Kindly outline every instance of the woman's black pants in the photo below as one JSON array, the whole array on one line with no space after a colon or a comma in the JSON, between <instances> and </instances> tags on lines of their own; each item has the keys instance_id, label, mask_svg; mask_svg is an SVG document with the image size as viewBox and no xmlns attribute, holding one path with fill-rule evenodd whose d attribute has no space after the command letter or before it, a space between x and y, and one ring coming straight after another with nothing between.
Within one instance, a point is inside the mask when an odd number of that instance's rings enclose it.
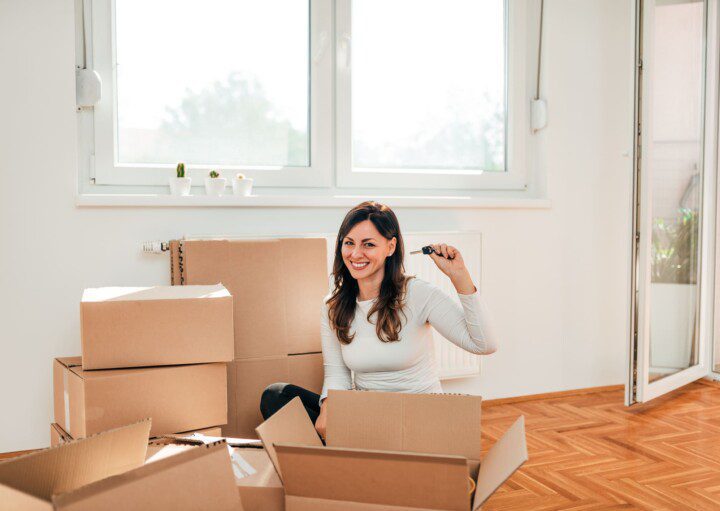
<instances>
[{"instance_id":1,"label":"woman's black pants","mask_svg":"<svg viewBox=\"0 0 720 511\"><path fill-rule=\"evenodd\" d=\"M300 397L300 399L314 425L319 415L320 411L319 394L310 391L294 385L285 383L275 383L268 386L264 391L261 398L260 408L263 418L267 419L296 397Z\"/></svg>"}]
</instances>

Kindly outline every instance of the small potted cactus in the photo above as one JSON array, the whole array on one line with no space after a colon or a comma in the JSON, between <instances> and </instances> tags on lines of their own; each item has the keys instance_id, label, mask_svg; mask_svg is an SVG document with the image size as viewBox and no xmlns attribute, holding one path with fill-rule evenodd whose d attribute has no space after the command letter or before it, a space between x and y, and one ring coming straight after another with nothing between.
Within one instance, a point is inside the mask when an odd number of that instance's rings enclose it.
<instances>
[{"instance_id":1,"label":"small potted cactus","mask_svg":"<svg viewBox=\"0 0 720 511\"><path fill-rule=\"evenodd\" d=\"M226 178L222 177L218 171L212 170L209 174L205 179L205 186L207 195L218 196L222 196L226 185Z\"/></svg>"},{"instance_id":2,"label":"small potted cactus","mask_svg":"<svg viewBox=\"0 0 720 511\"><path fill-rule=\"evenodd\" d=\"M181 162L177 164L176 171L176 177L170 177L169 180L171 195L176 196L186 196L190 195L191 185L191 178L185 176L185 164Z\"/></svg>"},{"instance_id":3,"label":"small potted cactus","mask_svg":"<svg viewBox=\"0 0 720 511\"><path fill-rule=\"evenodd\" d=\"M233 192L235 196L248 196L252 193L253 179L246 177L243 173L238 173L232 181Z\"/></svg>"}]
</instances>

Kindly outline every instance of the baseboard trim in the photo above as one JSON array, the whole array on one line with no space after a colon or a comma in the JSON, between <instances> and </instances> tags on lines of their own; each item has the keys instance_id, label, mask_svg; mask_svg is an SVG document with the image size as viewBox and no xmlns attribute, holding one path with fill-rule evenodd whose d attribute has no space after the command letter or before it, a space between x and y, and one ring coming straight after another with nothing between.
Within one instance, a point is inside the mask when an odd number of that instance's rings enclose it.
<instances>
[{"instance_id":1,"label":"baseboard trim","mask_svg":"<svg viewBox=\"0 0 720 511\"><path fill-rule=\"evenodd\" d=\"M572 396L604 392L624 391L624 385L618 384L619 385L602 386L545 393L505 398L486 400L483 401L483 406L487 407L538 400L543 400L561 398Z\"/></svg>"}]
</instances>

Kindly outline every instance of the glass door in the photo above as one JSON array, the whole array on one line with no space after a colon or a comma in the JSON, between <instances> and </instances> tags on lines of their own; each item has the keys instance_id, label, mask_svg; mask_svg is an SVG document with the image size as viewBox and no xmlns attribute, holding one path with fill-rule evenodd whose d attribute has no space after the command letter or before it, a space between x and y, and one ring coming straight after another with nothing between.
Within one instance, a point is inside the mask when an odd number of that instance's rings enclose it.
<instances>
[{"instance_id":1,"label":"glass door","mask_svg":"<svg viewBox=\"0 0 720 511\"><path fill-rule=\"evenodd\" d=\"M715 115L709 115L708 104L715 104L715 78L707 72L707 62L714 62L716 52L708 46L708 0L638 0L637 36L635 194L634 300L630 382L626 399L629 404L648 401L708 374L709 368L707 348L712 337L712 281L708 278L714 271L714 225L715 139L706 136L713 133Z\"/></svg>"}]
</instances>

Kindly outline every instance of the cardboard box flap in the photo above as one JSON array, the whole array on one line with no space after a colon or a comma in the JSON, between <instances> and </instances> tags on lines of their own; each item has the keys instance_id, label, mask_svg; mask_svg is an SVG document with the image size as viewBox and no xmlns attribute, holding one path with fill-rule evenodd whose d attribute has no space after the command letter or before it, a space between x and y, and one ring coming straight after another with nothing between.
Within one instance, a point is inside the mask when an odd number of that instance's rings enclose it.
<instances>
[{"instance_id":1,"label":"cardboard box flap","mask_svg":"<svg viewBox=\"0 0 720 511\"><path fill-rule=\"evenodd\" d=\"M59 509L70 508L74 510L115 509L193 510L198 509L233 510L242 509L231 466L227 446L223 441L203 447L191 448L184 452L158 460L127 472L92 483L75 491L54 497L53 501Z\"/></svg>"},{"instance_id":2,"label":"cardboard box flap","mask_svg":"<svg viewBox=\"0 0 720 511\"><path fill-rule=\"evenodd\" d=\"M296 397L272 416L255 429L281 479L284 479L278 461L275 447L276 443L290 443L311 446L323 446L322 442L299 397Z\"/></svg>"},{"instance_id":3,"label":"cardboard box flap","mask_svg":"<svg viewBox=\"0 0 720 511\"><path fill-rule=\"evenodd\" d=\"M236 486L249 486L282 489L282 483L279 478L276 470L265 449L245 448L234 448L231 459L235 463L239 457L255 471L248 471L246 476L239 478L236 477Z\"/></svg>"},{"instance_id":4,"label":"cardboard box flap","mask_svg":"<svg viewBox=\"0 0 720 511\"><path fill-rule=\"evenodd\" d=\"M17 510L28 511L53 511L53 507L51 503L10 487L0 484L0 505L4 511L10 510L17 511Z\"/></svg>"},{"instance_id":5,"label":"cardboard box flap","mask_svg":"<svg viewBox=\"0 0 720 511\"><path fill-rule=\"evenodd\" d=\"M90 483L143 465L145 457L151 423L147 420L105 432L90 437L4 461L0 463L0 483L49 502L53 494L70 491Z\"/></svg>"},{"instance_id":6,"label":"cardboard box flap","mask_svg":"<svg viewBox=\"0 0 720 511\"><path fill-rule=\"evenodd\" d=\"M521 416L494 445L482 460L477 481L477 486L472 509L476 511L520 466L528 460L524 423L524 416Z\"/></svg>"},{"instance_id":7,"label":"cardboard box flap","mask_svg":"<svg viewBox=\"0 0 720 511\"><path fill-rule=\"evenodd\" d=\"M72 357L60 357L55 359L61 364L66 367L69 368L77 367L82 365L82 358L79 356Z\"/></svg>"},{"instance_id":8,"label":"cardboard box flap","mask_svg":"<svg viewBox=\"0 0 720 511\"><path fill-rule=\"evenodd\" d=\"M481 396L449 394L411 394L387 392L370 392L330 390L328 398L327 444L331 446L388 450L410 452L460 455L470 460L479 460L481 455Z\"/></svg>"},{"instance_id":9,"label":"cardboard box flap","mask_svg":"<svg viewBox=\"0 0 720 511\"><path fill-rule=\"evenodd\" d=\"M470 501L470 481L468 477L466 459L460 456L449 456L326 447L314 447L285 444L276 444L277 457L284 474L283 484L287 496L320 499L412 508L467 511Z\"/></svg>"},{"instance_id":10,"label":"cardboard box flap","mask_svg":"<svg viewBox=\"0 0 720 511\"><path fill-rule=\"evenodd\" d=\"M121 301L147 301L185 299L231 298L230 293L221 283L210 285L166 286L140 287L114 287L88 288L83 291L82 303Z\"/></svg>"}]
</instances>

